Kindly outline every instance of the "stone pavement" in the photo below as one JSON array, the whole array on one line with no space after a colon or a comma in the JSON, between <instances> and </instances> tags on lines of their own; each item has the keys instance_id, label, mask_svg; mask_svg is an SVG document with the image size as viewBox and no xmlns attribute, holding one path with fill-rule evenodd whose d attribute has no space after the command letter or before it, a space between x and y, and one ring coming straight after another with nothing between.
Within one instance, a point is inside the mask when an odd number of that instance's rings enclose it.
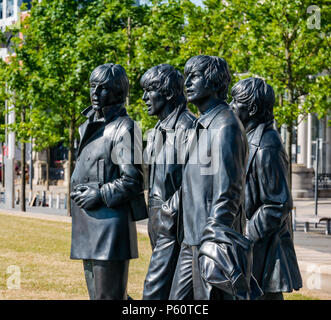
<instances>
[{"instance_id":1,"label":"stone pavement","mask_svg":"<svg viewBox=\"0 0 331 320\"><path fill-rule=\"evenodd\" d=\"M316 295L320 293L325 297L322 299L331 299L331 235L324 235L325 229L324 225L311 226L309 233L304 233L303 228L303 224L297 223L297 231L294 232L294 243L300 270L303 280L303 288L308 295L310 290ZM311 199L296 199L294 202L294 207L296 207L296 215L299 217L315 215L315 202ZM317 214L321 217L331 217L331 199L318 199L318 209Z\"/></svg>"},{"instance_id":2,"label":"stone pavement","mask_svg":"<svg viewBox=\"0 0 331 320\"><path fill-rule=\"evenodd\" d=\"M328 236L324 234L324 229L320 224L316 228L312 226L309 233L303 233L303 225L298 224L297 229L294 233L294 243L299 265L303 280L303 289L298 292L308 295L312 294L323 299L331 300L331 235ZM56 210L49 208L28 208L28 212L21 212L17 210L7 210L0 208L0 213L35 218L66 222L71 223L71 218L66 215L64 210ZM297 216L310 215L314 215L314 201L311 199L298 199L294 201ZM331 199L319 199L318 216L331 216ZM147 219L137 223L137 227L138 231L147 234Z\"/></svg>"}]
</instances>

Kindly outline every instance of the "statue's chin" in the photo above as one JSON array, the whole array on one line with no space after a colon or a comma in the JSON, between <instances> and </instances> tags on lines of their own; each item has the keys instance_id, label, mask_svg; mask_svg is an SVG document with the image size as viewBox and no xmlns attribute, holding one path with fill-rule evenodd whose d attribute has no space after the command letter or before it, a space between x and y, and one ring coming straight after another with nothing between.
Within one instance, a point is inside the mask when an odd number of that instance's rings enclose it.
<instances>
[{"instance_id":1,"label":"statue's chin","mask_svg":"<svg viewBox=\"0 0 331 320\"><path fill-rule=\"evenodd\" d=\"M100 111L102 109L101 106L97 105L92 105L94 111Z\"/></svg>"}]
</instances>

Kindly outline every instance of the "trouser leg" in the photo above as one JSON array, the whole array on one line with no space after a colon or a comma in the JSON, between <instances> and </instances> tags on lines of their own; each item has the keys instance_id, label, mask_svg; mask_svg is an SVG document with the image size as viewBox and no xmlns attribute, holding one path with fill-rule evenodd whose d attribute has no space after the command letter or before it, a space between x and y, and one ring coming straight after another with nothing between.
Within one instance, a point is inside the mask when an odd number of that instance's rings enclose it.
<instances>
[{"instance_id":1,"label":"trouser leg","mask_svg":"<svg viewBox=\"0 0 331 320\"><path fill-rule=\"evenodd\" d=\"M88 289L90 298L92 300L127 300L127 284L128 278L129 260L108 261L92 260L84 260L84 271Z\"/></svg>"},{"instance_id":2,"label":"trouser leg","mask_svg":"<svg viewBox=\"0 0 331 320\"><path fill-rule=\"evenodd\" d=\"M182 244L177 263L172 285L169 296L169 300L193 300L193 289L192 266L192 251L191 247L184 244Z\"/></svg>"},{"instance_id":3,"label":"trouser leg","mask_svg":"<svg viewBox=\"0 0 331 320\"><path fill-rule=\"evenodd\" d=\"M198 248L195 246L190 246L182 244L175 273L173 280L169 298L171 300L235 300L235 297L230 295L207 283L201 276L198 260Z\"/></svg>"},{"instance_id":4,"label":"trouser leg","mask_svg":"<svg viewBox=\"0 0 331 320\"><path fill-rule=\"evenodd\" d=\"M276 293L271 292L267 293L269 292L266 293L262 296L257 299L260 300L284 300L283 293L281 292L274 292Z\"/></svg>"},{"instance_id":5,"label":"trouser leg","mask_svg":"<svg viewBox=\"0 0 331 320\"><path fill-rule=\"evenodd\" d=\"M83 260L84 273L87 286L88 292L90 299L91 300L95 300L95 291L94 280L93 267L92 260Z\"/></svg>"},{"instance_id":6,"label":"trouser leg","mask_svg":"<svg viewBox=\"0 0 331 320\"><path fill-rule=\"evenodd\" d=\"M212 288L209 284L205 282L201 276L200 270L198 262L198 249L195 245L192 248L192 266L193 284L194 300L209 300L210 298L210 292Z\"/></svg>"},{"instance_id":7,"label":"trouser leg","mask_svg":"<svg viewBox=\"0 0 331 320\"><path fill-rule=\"evenodd\" d=\"M143 300L168 300L172 282L177 262L179 251L179 246L175 238L159 236L157 240L156 245L152 253L148 270L144 283Z\"/></svg>"}]
</instances>

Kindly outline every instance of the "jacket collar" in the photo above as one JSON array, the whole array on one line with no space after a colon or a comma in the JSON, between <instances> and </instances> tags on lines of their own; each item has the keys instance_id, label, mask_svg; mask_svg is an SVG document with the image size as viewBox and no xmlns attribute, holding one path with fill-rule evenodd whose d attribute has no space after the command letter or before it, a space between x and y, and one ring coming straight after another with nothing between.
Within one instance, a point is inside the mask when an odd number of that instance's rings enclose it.
<instances>
[{"instance_id":1,"label":"jacket collar","mask_svg":"<svg viewBox=\"0 0 331 320\"><path fill-rule=\"evenodd\" d=\"M255 146L259 147L262 136L265 129L268 129L273 127L273 120L270 121L265 123L259 123L253 128L247 132L248 143Z\"/></svg>"},{"instance_id":2,"label":"jacket collar","mask_svg":"<svg viewBox=\"0 0 331 320\"><path fill-rule=\"evenodd\" d=\"M98 121L103 122L109 122L116 116L120 114L125 114L126 110L123 103L120 104L113 105L109 106L106 106L102 109L103 117L99 119L95 119L96 112L94 110L92 106L90 106L82 111L81 114L88 118L91 123L91 121L96 122Z\"/></svg>"},{"instance_id":3,"label":"jacket collar","mask_svg":"<svg viewBox=\"0 0 331 320\"><path fill-rule=\"evenodd\" d=\"M184 104L181 104L172 111L165 119L161 121L161 120L158 121L155 127L163 131L173 130L181 113L187 110L186 103L182 103Z\"/></svg>"},{"instance_id":4,"label":"jacket collar","mask_svg":"<svg viewBox=\"0 0 331 320\"><path fill-rule=\"evenodd\" d=\"M225 109L228 108L228 104L226 102L222 102L213 108L209 109L197 119L197 123L199 123L203 128L207 129L211 123L212 121L217 115L218 114Z\"/></svg>"},{"instance_id":5,"label":"jacket collar","mask_svg":"<svg viewBox=\"0 0 331 320\"><path fill-rule=\"evenodd\" d=\"M272 121L265 123L261 123L259 124L255 127L250 130L247 134L249 148L249 152L247 164L246 169L246 174L247 174L251 165L253 159L256 153L259 148L262 136L265 130L273 126L273 119Z\"/></svg>"}]
</instances>

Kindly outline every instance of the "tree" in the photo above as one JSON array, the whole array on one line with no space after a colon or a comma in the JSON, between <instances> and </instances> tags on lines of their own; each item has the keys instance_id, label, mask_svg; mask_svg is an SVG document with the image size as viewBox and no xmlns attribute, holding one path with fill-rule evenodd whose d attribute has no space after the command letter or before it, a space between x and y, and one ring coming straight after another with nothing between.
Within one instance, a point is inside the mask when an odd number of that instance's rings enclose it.
<instances>
[{"instance_id":1,"label":"tree","mask_svg":"<svg viewBox=\"0 0 331 320\"><path fill-rule=\"evenodd\" d=\"M324 116L331 111L328 99L330 95L330 24L330 10L325 1L319 1L319 7L322 21L317 29L312 23L310 13L311 2L307 0L281 0L279 1L263 1L259 2L251 1L241 3L242 12L245 16L246 22L247 53L249 57L249 72L265 78L270 85L272 85L278 97L275 109L275 116L279 125L286 125L287 129L286 149L291 162L292 154L291 146L292 144L293 126L297 124L299 115L303 116L316 111L320 116Z\"/></svg>"},{"instance_id":2,"label":"tree","mask_svg":"<svg viewBox=\"0 0 331 320\"><path fill-rule=\"evenodd\" d=\"M6 63L3 63L3 66L0 78L2 78L3 87L2 88L2 99L7 99L7 106L12 106L8 111L14 111L20 121L6 125L8 129L15 132L17 139L20 143L21 151L21 172L20 176L21 180L20 197L20 211L26 211L25 196L25 177L26 159L25 155L26 147L25 149L26 143L29 137L29 132L26 119L26 110L28 105L27 98L27 89L29 81L29 71L23 64L18 55L11 55ZM17 49L16 52L19 52L19 43L14 41L12 45Z\"/></svg>"},{"instance_id":3,"label":"tree","mask_svg":"<svg viewBox=\"0 0 331 320\"><path fill-rule=\"evenodd\" d=\"M75 29L80 16L87 9L82 3L78 4L77 1L54 1L50 3L34 1L30 15L22 21L15 36L11 41L16 42L15 53L11 58L7 70L7 76L12 99L16 109L22 107L22 120L17 122L12 129L21 134L22 138L33 137L37 151L53 145L61 141L67 142L69 147L69 167L72 168L72 156L76 122L80 116L81 106L86 100L81 94L84 79L80 78L80 74L75 73L76 63L74 54L76 37ZM29 122L24 121L25 115L29 111ZM31 112L29 106L32 105Z\"/></svg>"},{"instance_id":4,"label":"tree","mask_svg":"<svg viewBox=\"0 0 331 320\"><path fill-rule=\"evenodd\" d=\"M185 7L185 12L188 22L185 29L186 40L182 48L182 55L186 58L196 54L204 54L217 55L226 59L234 76L232 83L244 77L255 76L264 78L274 88L277 98L275 109L275 115L278 125L286 125L287 129L286 150L291 160L292 154L291 148L293 128L301 118L310 113L317 113L321 118L330 112L330 57L330 11L326 1L319 1L319 7L311 6L311 2L307 0L254 1L232 0L225 1L217 0L205 0L203 8L194 6L190 1L184 1Z\"/></svg>"}]
</instances>

